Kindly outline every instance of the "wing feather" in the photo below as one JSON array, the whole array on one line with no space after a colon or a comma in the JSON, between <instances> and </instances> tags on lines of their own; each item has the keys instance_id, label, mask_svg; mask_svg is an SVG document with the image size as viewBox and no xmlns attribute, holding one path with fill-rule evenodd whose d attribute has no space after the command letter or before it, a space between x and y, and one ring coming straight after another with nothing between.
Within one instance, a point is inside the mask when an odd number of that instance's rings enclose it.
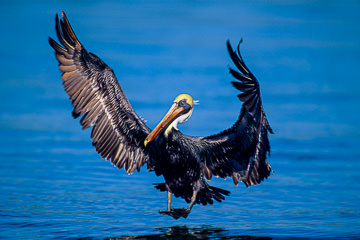
<instances>
[{"instance_id":1,"label":"wing feather","mask_svg":"<svg viewBox=\"0 0 360 240\"><path fill-rule=\"evenodd\" d=\"M205 177L210 180L212 175L222 177L220 178L232 177L235 185L238 185L239 180L243 182L248 187L261 182L270 175L271 168L267 160L267 156L270 152L270 146L268 138L268 132L272 133L263 109L259 85L257 80L245 64L241 55L239 47L243 40L238 43L237 51L233 50L228 40L227 47L231 58L238 71L230 68L229 72L237 81L232 81L232 85L241 92L238 96L239 100L243 103L238 120L232 127L218 134L206 137L196 139L196 143L200 150L203 164L202 168Z\"/></svg>"},{"instance_id":2,"label":"wing feather","mask_svg":"<svg viewBox=\"0 0 360 240\"><path fill-rule=\"evenodd\" d=\"M55 51L55 56L59 63L59 68L62 73L61 79L66 92L69 96L74 108L72 112L74 118L82 117L80 121L83 129L93 127L91 133L91 138L96 151L104 158L112 163L120 169L125 165L125 171L131 174L136 170L140 170L141 166L146 163L147 156L144 152L144 147L143 143L150 130L135 112L127 99L120 86L112 69L94 54L88 52L79 41L74 32L64 12L62 12L62 20L56 14L55 23L56 33L60 44L51 38L49 38L49 44Z\"/></svg>"}]
</instances>

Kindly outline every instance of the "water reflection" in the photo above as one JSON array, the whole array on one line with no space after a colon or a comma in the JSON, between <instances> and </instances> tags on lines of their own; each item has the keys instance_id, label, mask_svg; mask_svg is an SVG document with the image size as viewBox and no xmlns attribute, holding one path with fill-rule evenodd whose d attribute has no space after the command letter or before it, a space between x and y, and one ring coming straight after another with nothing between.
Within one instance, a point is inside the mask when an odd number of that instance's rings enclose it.
<instances>
[{"instance_id":1,"label":"water reflection","mask_svg":"<svg viewBox=\"0 0 360 240\"><path fill-rule=\"evenodd\" d=\"M244 235L236 236L230 235L228 231L221 228L216 228L208 226L204 226L199 228L189 228L185 226L172 226L174 227L163 228L159 228L155 230L157 233L145 235L124 236L118 237L111 237L103 238L103 240L127 239L134 240L169 240L186 239L190 240L207 239L226 239L249 240L268 240L273 238L268 237L254 236ZM81 238L84 239L93 239L91 238Z\"/></svg>"}]
</instances>

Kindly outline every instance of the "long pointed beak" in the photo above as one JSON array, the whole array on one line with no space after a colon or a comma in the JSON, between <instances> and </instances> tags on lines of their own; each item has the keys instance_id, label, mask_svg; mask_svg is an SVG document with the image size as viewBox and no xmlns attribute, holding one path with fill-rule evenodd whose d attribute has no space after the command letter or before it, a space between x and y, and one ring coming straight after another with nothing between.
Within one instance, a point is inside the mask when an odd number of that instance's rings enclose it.
<instances>
[{"instance_id":1,"label":"long pointed beak","mask_svg":"<svg viewBox=\"0 0 360 240\"><path fill-rule=\"evenodd\" d=\"M167 113L164 117L160 122L147 137L144 142L145 147L149 142L153 141L156 137L163 129L168 127L172 122L180 113L184 111L184 107L179 107L178 103L175 102Z\"/></svg>"}]
</instances>

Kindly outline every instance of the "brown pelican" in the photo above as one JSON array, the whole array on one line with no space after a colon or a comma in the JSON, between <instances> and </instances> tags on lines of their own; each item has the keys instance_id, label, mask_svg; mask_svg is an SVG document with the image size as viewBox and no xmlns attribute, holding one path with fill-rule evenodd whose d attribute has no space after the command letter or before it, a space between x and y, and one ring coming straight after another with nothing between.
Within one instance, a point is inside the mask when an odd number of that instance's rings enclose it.
<instances>
[{"instance_id":1,"label":"brown pelican","mask_svg":"<svg viewBox=\"0 0 360 240\"><path fill-rule=\"evenodd\" d=\"M127 173L131 174L139 170L146 162L148 171L154 171L156 175L163 175L165 183L154 184L156 188L167 193L167 210L158 212L177 218L188 216L194 204L212 204L214 200L221 202L230 192L216 187L210 186L206 180L210 181L213 175L224 179L231 176L235 185L241 180L247 187L258 184L270 175L271 168L267 160L267 155L270 151L268 132L272 133L263 109L258 81L246 66L240 54L239 48L241 40L235 52L227 40L227 48L231 58L238 71L230 68L230 73L237 81L232 81L232 85L241 92L237 97L243 102L239 117L233 126L217 134L205 137L193 137L182 134L178 129L178 124L183 123L191 116L195 102L189 94L182 94L176 97L168 113L152 131L146 126L144 121L136 114L124 93L112 69L97 56L87 51L77 38L64 12L61 19L56 15L56 32L60 45L49 36L49 43L54 50L62 76L63 85L74 107L72 114L74 118L82 117L80 121L83 129L92 127L91 138L96 151L104 158L119 168L124 168ZM187 208L175 209L171 207L171 194L183 198L190 204Z\"/></svg>"}]
</instances>

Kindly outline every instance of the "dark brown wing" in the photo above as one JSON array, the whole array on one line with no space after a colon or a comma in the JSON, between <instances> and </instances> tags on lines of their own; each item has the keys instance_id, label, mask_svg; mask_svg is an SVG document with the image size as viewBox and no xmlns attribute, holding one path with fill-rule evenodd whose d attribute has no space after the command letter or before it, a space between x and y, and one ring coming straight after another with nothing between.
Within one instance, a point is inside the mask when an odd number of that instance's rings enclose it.
<instances>
[{"instance_id":1,"label":"dark brown wing","mask_svg":"<svg viewBox=\"0 0 360 240\"><path fill-rule=\"evenodd\" d=\"M61 77L65 90L70 97L74 109L72 113L75 119L82 116L80 122L84 129L92 127L91 137L96 150L103 158L109 160L119 168L123 168L131 175L136 169L139 171L141 167L146 161L147 157L143 151L145 147L143 143L150 130L138 116L134 111L120 86L112 69L108 66L99 58L93 54L88 52L80 42L75 35L64 12L63 11L61 21L56 14L56 30L57 36L62 46L49 37L49 43L55 51L55 55L59 63L59 68L63 73Z\"/></svg>"},{"instance_id":2,"label":"dark brown wing","mask_svg":"<svg viewBox=\"0 0 360 240\"><path fill-rule=\"evenodd\" d=\"M242 92L238 97L243 103L239 118L235 124L230 128L218 134L202 138L200 138L196 141L201 150L202 166L204 174L209 181L213 175L224 178L228 177L232 177L235 184L238 184L239 179L247 186L259 183L270 175L271 168L267 160L267 153L270 153L270 146L268 136L268 132L272 133L263 109L258 81L246 66L240 54L239 46L243 42L241 40L235 52L228 41L227 46L232 61L239 71L230 68L230 72L237 81L232 81L233 86L237 89Z\"/></svg>"}]
</instances>

